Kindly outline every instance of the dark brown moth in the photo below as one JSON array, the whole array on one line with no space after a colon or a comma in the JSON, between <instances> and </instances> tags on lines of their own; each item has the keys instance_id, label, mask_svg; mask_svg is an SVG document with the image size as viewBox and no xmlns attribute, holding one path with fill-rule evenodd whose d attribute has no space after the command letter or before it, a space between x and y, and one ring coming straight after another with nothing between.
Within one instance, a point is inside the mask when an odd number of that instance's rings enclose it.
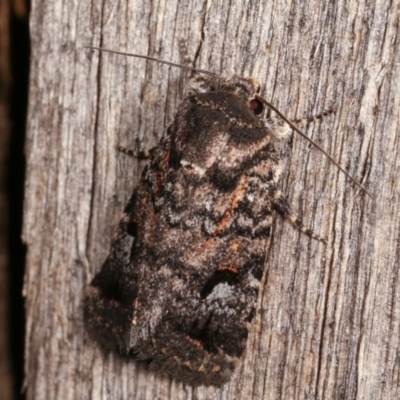
<instances>
[{"instance_id":1,"label":"dark brown moth","mask_svg":"<svg viewBox=\"0 0 400 400\"><path fill-rule=\"evenodd\" d=\"M225 79L211 73L207 75L196 73L190 82L188 95L179 106L173 122L157 146L149 152L150 161L131 197L112 243L109 256L87 289L85 304L85 318L90 335L106 349L115 350L147 362L150 369L192 385L221 385L228 381L244 350L250 326L256 312L256 305L274 215L278 213L310 237L323 240L304 226L293 213L278 184L282 169L280 158L273 142L289 136L291 129L286 120L259 118L266 102L258 95L259 85L255 79L236 77Z\"/></svg>"}]
</instances>

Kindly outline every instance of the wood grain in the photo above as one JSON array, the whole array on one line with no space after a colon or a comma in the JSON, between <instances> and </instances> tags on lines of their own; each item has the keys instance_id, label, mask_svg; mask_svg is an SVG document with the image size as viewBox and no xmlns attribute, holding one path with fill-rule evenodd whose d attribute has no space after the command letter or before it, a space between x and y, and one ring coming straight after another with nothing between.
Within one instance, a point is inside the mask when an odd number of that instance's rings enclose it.
<instances>
[{"instance_id":1,"label":"wood grain","mask_svg":"<svg viewBox=\"0 0 400 400\"><path fill-rule=\"evenodd\" d=\"M80 2L33 0L31 16L32 51L28 126L24 237L28 250L25 290L27 315L26 356L27 399L398 399L400 378L399 205L400 180L399 135L400 70L399 33L400 0L389 2L351 1L321 2L316 0L291 2L274 1L234 2L212 1L126 1ZM179 62L179 39L184 37L198 67L226 75L257 76L262 86L261 94L293 120L336 107L337 115L310 126L307 132L375 195L376 203L353 187L329 161L303 139L295 136L285 149L286 171L281 185L306 225L328 239L327 247L302 235L285 222L277 218L268 259L258 314L243 361L233 380L221 389L188 387L148 373L145 367L112 355L104 356L85 334L82 316L83 288L100 268L121 213L144 164L115 151L116 145L144 150L155 144L168 126L184 93L185 72L149 62L85 50L85 44L147 54Z\"/></svg>"}]
</instances>

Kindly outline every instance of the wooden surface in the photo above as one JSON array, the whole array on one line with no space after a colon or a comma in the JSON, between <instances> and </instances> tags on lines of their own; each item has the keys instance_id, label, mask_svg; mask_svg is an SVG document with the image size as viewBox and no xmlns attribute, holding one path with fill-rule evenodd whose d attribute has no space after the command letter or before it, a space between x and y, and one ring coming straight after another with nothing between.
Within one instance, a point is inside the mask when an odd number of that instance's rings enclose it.
<instances>
[{"instance_id":1,"label":"wooden surface","mask_svg":"<svg viewBox=\"0 0 400 400\"><path fill-rule=\"evenodd\" d=\"M26 358L26 385L29 399L399 399L400 353L399 224L400 161L398 148L400 87L399 16L400 0L373 3L369 1L306 2L262 1L249 2L197 1L107 1L101 2L33 0L31 18L32 52L28 125L24 237L28 250L25 290L27 315ZM377 197L375 203L353 186L324 156L297 135L285 148L286 171L281 186L306 224L328 239L328 246L309 239L278 218L275 225L260 301L260 311L247 344L245 356L232 381L221 389L188 387L148 373L144 367L111 355L104 356L85 334L82 317L83 288L101 267L125 203L144 164L116 152L115 145L144 149L153 146L169 124L184 93L184 72L154 63L86 50L83 45L98 45L123 51L133 51L179 62L179 38L186 38L190 53L196 56L196 66L226 75L257 76L262 86L261 94L292 119L310 115L334 107L338 114L312 126L306 131Z\"/></svg>"}]
</instances>

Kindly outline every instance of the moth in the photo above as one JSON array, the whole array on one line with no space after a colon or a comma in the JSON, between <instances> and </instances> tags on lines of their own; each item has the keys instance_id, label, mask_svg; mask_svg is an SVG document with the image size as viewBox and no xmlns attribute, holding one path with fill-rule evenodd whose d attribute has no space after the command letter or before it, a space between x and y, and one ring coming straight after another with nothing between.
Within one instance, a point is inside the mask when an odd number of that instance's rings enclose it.
<instances>
[{"instance_id":1,"label":"moth","mask_svg":"<svg viewBox=\"0 0 400 400\"><path fill-rule=\"evenodd\" d=\"M286 119L259 117L267 102L259 96L260 87L256 79L235 76L230 79L192 68L188 60L189 68L194 71L187 95L179 106L173 122L156 147L149 152L150 159L126 207L111 246L111 250L100 271L86 289L84 313L88 332L102 347L130 355L149 364L149 369L191 385L213 385L219 387L229 380L245 348L250 326L255 315L257 298L264 269L267 247L275 214L280 214L309 237L324 240L303 226L279 188L282 162L273 142L289 136L291 127Z\"/></svg>"}]
</instances>

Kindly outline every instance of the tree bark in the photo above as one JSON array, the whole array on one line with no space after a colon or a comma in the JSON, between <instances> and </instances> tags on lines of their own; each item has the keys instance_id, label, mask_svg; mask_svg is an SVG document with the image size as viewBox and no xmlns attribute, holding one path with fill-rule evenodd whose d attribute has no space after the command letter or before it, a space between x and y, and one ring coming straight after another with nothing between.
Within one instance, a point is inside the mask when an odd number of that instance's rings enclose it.
<instances>
[{"instance_id":1,"label":"tree bark","mask_svg":"<svg viewBox=\"0 0 400 400\"><path fill-rule=\"evenodd\" d=\"M25 289L27 317L26 340L26 386L28 399L393 399L400 397L400 353L399 224L400 160L398 151L400 86L399 18L400 1L385 2L355 1L261 2L163 1L66 1L33 0L31 16L32 52L28 125L24 236L28 249ZM296 134L284 149L285 173L281 186L306 225L329 240L326 246L301 234L281 218L276 220L259 300L259 312L255 319L242 362L231 381L221 389L202 387L192 388L148 372L145 367L110 354L105 356L84 331L82 304L84 289L102 265L123 209L145 164L116 152L116 145L140 149L154 147L170 122L184 93L184 71L151 62L87 50L83 46L90 45L151 55L170 61L180 61L178 39L184 38L197 66L227 76L234 74L259 78L262 95L293 120L335 107L337 115L309 126L307 132L376 197L375 202L353 185L320 152Z\"/></svg>"}]
</instances>

